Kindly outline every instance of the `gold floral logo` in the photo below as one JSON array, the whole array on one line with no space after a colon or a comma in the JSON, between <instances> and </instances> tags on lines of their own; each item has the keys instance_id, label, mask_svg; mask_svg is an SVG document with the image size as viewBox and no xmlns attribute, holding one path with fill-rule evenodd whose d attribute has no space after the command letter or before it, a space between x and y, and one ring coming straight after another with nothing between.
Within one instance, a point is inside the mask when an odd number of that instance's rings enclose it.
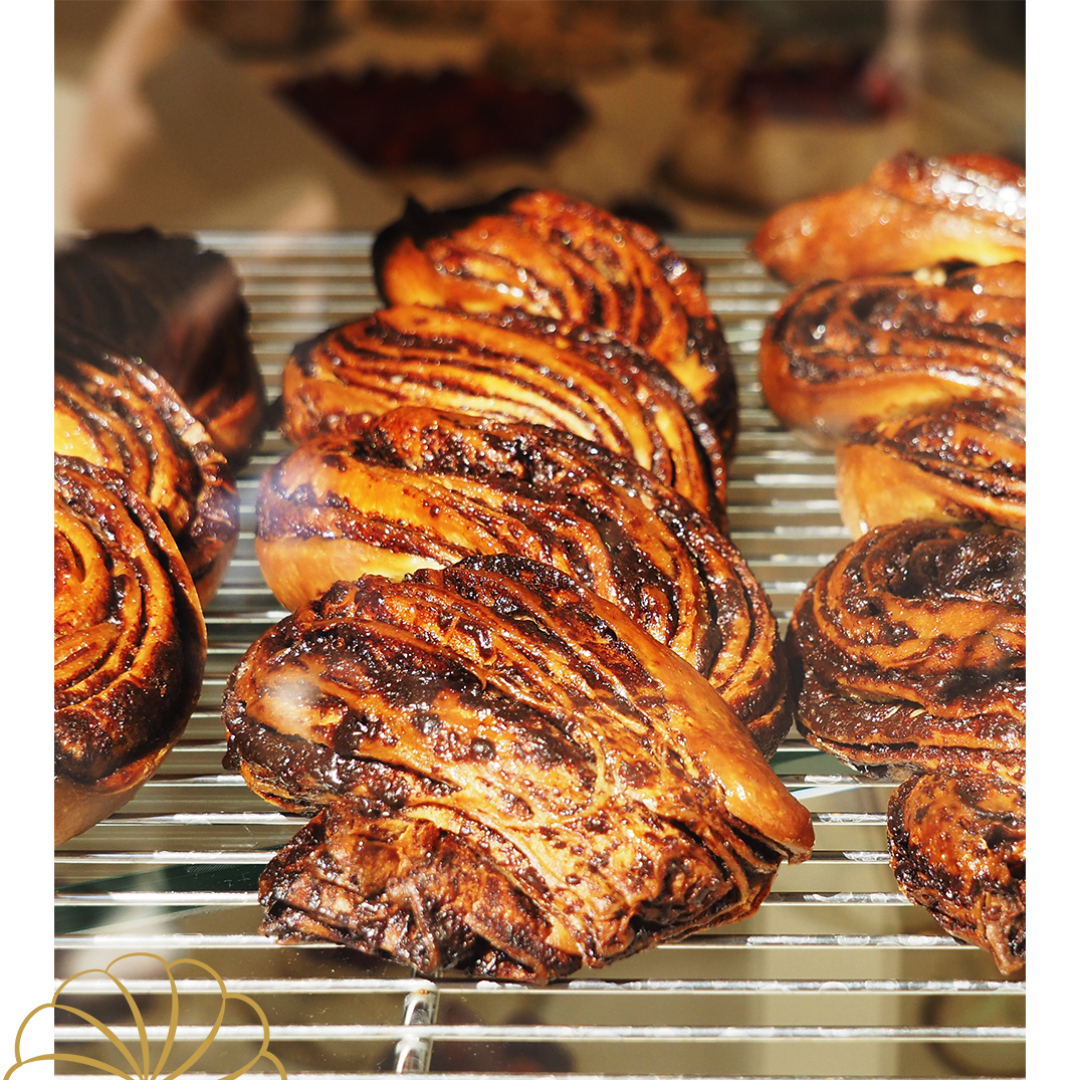
<instances>
[{"instance_id":1,"label":"gold floral logo","mask_svg":"<svg viewBox=\"0 0 1080 1080\"><path fill-rule=\"evenodd\" d=\"M161 957L146 953L131 953L117 958L105 968L84 971L64 981L55 992L51 1001L35 1008L20 1024L15 1041L15 1062L4 1075L7 1080L22 1066L44 1061L67 1062L100 1069L114 1076L137 1080L175 1080L204 1058L226 1025L226 1015L230 1002L245 1006L258 1017L262 1032L261 1045L253 1057L240 1067L222 1075L219 1080L233 1080L245 1074L261 1059L273 1064L282 1080L288 1079L280 1060L269 1050L269 1024L263 1010L247 995L229 991L221 977L207 965L194 959L181 959L168 963ZM87 1055L58 1053L36 1055L23 1059L21 1052L23 1037L32 1018L48 1009L75 1018L63 1027L66 1037L76 1034L80 1023L85 1024L87 1041L108 1041L128 1068ZM150 1032L135 994L111 971L115 966L134 959L156 962L164 969L172 997L168 1004L168 1024L155 1065L151 1063L152 1055ZM185 966L199 969L211 977L220 995L220 1003L204 1038L182 1063L174 1067L167 1063L177 1044L193 1041L186 1029L181 1029L181 995L174 971ZM61 995L77 996L80 992L76 982L89 976L103 976L110 981L126 1003L136 1034L126 1042L109 1026L84 1009L61 1001ZM238 1011L235 1005L229 1012L229 1020L233 1024ZM200 992L205 993L206 981L200 979Z\"/></svg>"}]
</instances>

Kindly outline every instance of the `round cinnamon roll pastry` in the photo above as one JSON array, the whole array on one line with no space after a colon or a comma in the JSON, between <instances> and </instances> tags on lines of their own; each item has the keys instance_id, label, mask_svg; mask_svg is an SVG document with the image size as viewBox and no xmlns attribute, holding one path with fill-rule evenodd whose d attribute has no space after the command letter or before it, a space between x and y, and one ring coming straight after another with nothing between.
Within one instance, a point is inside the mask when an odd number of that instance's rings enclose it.
<instances>
[{"instance_id":1,"label":"round cinnamon roll pastry","mask_svg":"<svg viewBox=\"0 0 1080 1080\"><path fill-rule=\"evenodd\" d=\"M118 474L74 457L56 456L54 472L54 620L55 840L58 844L97 823L128 801L157 767L184 730L200 692L206 654L206 630L191 575L157 510Z\"/></svg>"},{"instance_id":2,"label":"round cinnamon roll pastry","mask_svg":"<svg viewBox=\"0 0 1080 1080\"><path fill-rule=\"evenodd\" d=\"M815 576L797 602L787 637L798 728L813 746L828 751L861 771L902 779L914 772L960 766L988 770L1022 781L1025 770L1025 728L1026 618L1024 533L1011 529L919 521L879 527L852 543Z\"/></svg>"},{"instance_id":3,"label":"round cinnamon roll pastry","mask_svg":"<svg viewBox=\"0 0 1080 1080\"><path fill-rule=\"evenodd\" d=\"M239 472L261 440L266 408L265 387L248 335L249 311L243 299L241 281L231 261L222 253L203 247L194 237L166 234L149 227L136 230L100 232L64 244L55 255L55 317L107 341L112 352L140 358L169 382L192 414L202 423L231 468Z\"/></svg>"},{"instance_id":4,"label":"round cinnamon roll pastry","mask_svg":"<svg viewBox=\"0 0 1080 1080\"><path fill-rule=\"evenodd\" d=\"M809 815L771 771L744 727L700 674L621 613L556 569L527 559L495 555L393 581L376 575L341 583L258 638L228 681L223 706L228 758L258 794L289 809L324 809L267 867L260 882L266 933L285 941L328 941L391 958L431 975L442 970L540 983L586 966L599 967L658 943L749 915L760 905L782 860L804 860L814 840Z\"/></svg>"},{"instance_id":5,"label":"round cinnamon roll pastry","mask_svg":"<svg viewBox=\"0 0 1080 1080\"><path fill-rule=\"evenodd\" d=\"M760 347L760 374L764 397L781 422L819 446L833 446L860 424L912 412L929 405L956 399L1024 400L1026 389L1026 300L1025 265L1017 262L1007 267L937 267L911 275L898 274L816 282L793 290L767 324Z\"/></svg>"},{"instance_id":6,"label":"round cinnamon roll pastry","mask_svg":"<svg viewBox=\"0 0 1080 1080\"><path fill-rule=\"evenodd\" d=\"M773 213L763 224L750 246L753 253L767 268L792 285L825 278L845 279L856 276L910 270L953 259L983 265L1026 260L1026 172L1011 162L989 155L960 155L923 158L907 150L877 165L864 185L790 204Z\"/></svg>"},{"instance_id":7,"label":"round cinnamon roll pastry","mask_svg":"<svg viewBox=\"0 0 1080 1080\"><path fill-rule=\"evenodd\" d=\"M113 469L153 503L177 541L204 605L215 594L235 549L239 533L239 499L229 466L202 426L184 406L169 383L144 362L115 354L91 336L58 322L55 339L54 414L54 452L84 458L92 464Z\"/></svg>"},{"instance_id":8,"label":"round cinnamon roll pastry","mask_svg":"<svg viewBox=\"0 0 1080 1080\"><path fill-rule=\"evenodd\" d=\"M875 527L907 519L986 521L1023 530L1026 522L1026 458L1025 409L1021 403L1005 400L960 400L930 406L913 414L860 426L836 449L837 491L841 515L853 538Z\"/></svg>"},{"instance_id":9,"label":"round cinnamon roll pastry","mask_svg":"<svg viewBox=\"0 0 1080 1080\"><path fill-rule=\"evenodd\" d=\"M893 793L888 806L887 828L892 867L899 887L910 902L925 908L951 936L988 950L1002 974L1016 972L1026 963L1026 799L1023 785L978 770L938 771L910 778Z\"/></svg>"},{"instance_id":10,"label":"round cinnamon roll pastry","mask_svg":"<svg viewBox=\"0 0 1080 1080\"><path fill-rule=\"evenodd\" d=\"M632 461L567 432L415 407L394 408L351 435L310 439L265 473L258 494L255 548L265 579L277 598L291 610L319 596L336 581L373 573L398 579L418 569L448 566L470 555L515 554L553 565L613 604L708 677L769 757L789 728L784 651L767 595L736 548L710 521L664 483Z\"/></svg>"},{"instance_id":11,"label":"round cinnamon roll pastry","mask_svg":"<svg viewBox=\"0 0 1080 1080\"><path fill-rule=\"evenodd\" d=\"M480 314L519 310L557 322L602 327L649 352L685 386L719 430L726 452L733 447L737 418L735 378L722 328L709 306L700 271L678 255L649 228L554 191L514 189L486 203L433 212L411 199L401 217L376 236L373 259L379 290L387 305L418 304Z\"/></svg>"},{"instance_id":12,"label":"round cinnamon roll pastry","mask_svg":"<svg viewBox=\"0 0 1080 1080\"><path fill-rule=\"evenodd\" d=\"M422 405L510 422L524 422L565 430L627 456L655 474L703 512L720 520L726 493L726 467L716 431L676 379L640 350L601 331L559 325L514 312L490 319L415 305L382 309L367 318L332 329L296 347L283 372L284 434L297 444L317 434L353 431L395 406Z\"/></svg>"}]
</instances>

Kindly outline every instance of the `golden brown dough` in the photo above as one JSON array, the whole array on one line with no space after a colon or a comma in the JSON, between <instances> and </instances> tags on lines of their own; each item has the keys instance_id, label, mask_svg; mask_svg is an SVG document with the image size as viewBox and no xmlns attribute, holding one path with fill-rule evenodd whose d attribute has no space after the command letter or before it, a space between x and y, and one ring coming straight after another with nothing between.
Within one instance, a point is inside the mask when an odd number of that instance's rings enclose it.
<instances>
[{"instance_id":1,"label":"golden brown dough","mask_svg":"<svg viewBox=\"0 0 1080 1080\"><path fill-rule=\"evenodd\" d=\"M249 315L237 272L227 256L202 246L191 236L166 235L150 227L135 230L96 233L64 244L55 255L55 318L107 341L111 352L140 358L169 382L194 417L200 421L233 470L240 471L261 440L266 404L263 380L248 337Z\"/></svg>"},{"instance_id":2,"label":"golden brown dough","mask_svg":"<svg viewBox=\"0 0 1080 1080\"><path fill-rule=\"evenodd\" d=\"M54 537L54 611L55 841L57 845L103 819L131 798L182 733L199 696L206 653L206 632L194 585L172 537L156 510L117 474L75 457L55 458Z\"/></svg>"},{"instance_id":3,"label":"golden brown dough","mask_svg":"<svg viewBox=\"0 0 1080 1080\"><path fill-rule=\"evenodd\" d=\"M917 521L879 527L849 545L813 579L796 604L787 637L798 728L812 744L864 771L901 778L937 768L971 767L1022 780L1025 773L1026 717L1026 615L1024 534L1012 529Z\"/></svg>"},{"instance_id":4,"label":"golden brown dough","mask_svg":"<svg viewBox=\"0 0 1080 1080\"><path fill-rule=\"evenodd\" d=\"M701 511L720 521L725 496L726 468L716 432L679 383L644 352L601 331L559 325L511 311L492 319L416 306L382 309L369 317L330 330L296 347L283 373L284 433L296 444L319 433L350 432L394 407L417 404L512 422L526 422L566 430L629 457L667 483Z\"/></svg>"},{"instance_id":5,"label":"golden brown dough","mask_svg":"<svg viewBox=\"0 0 1080 1080\"><path fill-rule=\"evenodd\" d=\"M760 375L765 399L781 421L816 445L831 446L844 439L858 425L908 413L933 404L964 398L1023 401L1026 393L1026 279L1024 263L982 268L937 268L912 275L884 275L815 283L794 289L768 323L760 347Z\"/></svg>"},{"instance_id":6,"label":"golden brown dough","mask_svg":"<svg viewBox=\"0 0 1080 1080\"><path fill-rule=\"evenodd\" d=\"M259 794L289 809L328 807L268 866L260 884L267 933L286 941L323 940L390 957L427 973L456 968L471 974L543 983L584 965L598 967L699 928L743 918L758 908L781 861L805 859L814 840L809 815L771 771L744 727L701 675L608 604L551 567L506 555L418 573L398 583L375 575L338 586L266 632L249 650L228 682L223 708L231 764Z\"/></svg>"},{"instance_id":7,"label":"golden brown dough","mask_svg":"<svg viewBox=\"0 0 1080 1080\"><path fill-rule=\"evenodd\" d=\"M767 596L734 545L678 494L630 460L557 429L440 412L422 407L403 407L384 414L348 437L330 436L309 440L264 474L258 496L255 548L264 576L277 598L291 610L317 597L338 580L374 573L398 579L417 569L447 566L469 555L518 554L557 567L610 602L707 676L751 732L768 757L791 725L785 697L786 672L781 641Z\"/></svg>"},{"instance_id":8,"label":"golden brown dough","mask_svg":"<svg viewBox=\"0 0 1080 1080\"><path fill-rule=\"evenodd\" d=\"M145 362L116 355L97 339L66 324L58 323L55 332L54 422L54 453L79 457L122 474L131 486L153 503L177 541L204 605L214 596L235 549L239 533L239 498L230 470L221 452L213 445L202 425L190 414L169 384Z\"/></svg>"},{"instance_id":9,"label":"golden brown dough","mask_svg":"<svg viewBox=\"0 0 1080 1080\"><path fill-rule=\"evenodd\" d=\"M1021 404L1004 400L963 400L932 406L909 415L859 427L836 451L837 491L842 519L854 538L874 527L907 519L985 521L1023 530L1026 522L1026 457L1025 410Z\"/></svg>"},{"instance_id":10,"label":"golden brown dough","mask_svg":"<svg viewBox=\"0 0 1080 1080\"><path fill-rule=\"evenodd\" d=\"M1024 786L984 772L964 770L927 774L909 779L892 794L888 810L888 834L892 866L898 885L910 901L927 909L949 934L987 950L1003 974L1019 971L1026 962L1026 800Z\"/></svg>"},{"instance_id":11,"label":"golden brown dough","mask_svg":"<svg viewBox=\"0 0 1080 1080\"><path fill-rule=\"evenodd\" d=\"M755 236L751 249L758 259L779 277L791 284L827 279L912 270L940 262L958 260L983 265L1026 260L1026 178L1023 170L1007 161L987 155L959 155L941 158L922 158L908 151L877 165L864 185L791 204L771 214Z\"/></svg>"},{"instance_id":12,"label":"golden brown dough","mask_svg":"<svg viewBox=\"0 0 1080 1080\"><path fill-rule=\"evenodd\" d=\"M721 325L710 309L700 272L643 225L615 217L600 208L553 191L517 189L482 204L432 212L411 200L401 218L379 233L372 252L380 292L387 304L419 304L481 314L517 310L559 322L602 327L645 350L675 375L716 426L727 452L733 447L737 416L735 379Z\"/></svg>"}]
</instances>

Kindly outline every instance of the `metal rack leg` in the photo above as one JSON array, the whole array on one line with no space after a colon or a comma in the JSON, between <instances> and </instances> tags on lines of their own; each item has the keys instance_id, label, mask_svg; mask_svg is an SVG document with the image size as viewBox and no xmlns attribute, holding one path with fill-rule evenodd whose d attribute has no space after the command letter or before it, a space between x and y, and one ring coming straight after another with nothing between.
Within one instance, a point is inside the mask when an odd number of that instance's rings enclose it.
<instances>
[{"instance_id":1,"label":"metal rack leg","mask_svg":"<svg viewBox=\"0 0 1080 1080\"><path fill-rule=\"evenodd\" d=\"M431 1042L418 1031L416 1035L407 1035L399 1041L394 1051L394 1072L398 1074L408 1074L427 1073L429 1066L432 1047ZM438 1005L438 990L432 985L412 991L405 999L403 1023L407 1026L421 1029L434 1023Z\"/></svg>"}]
</instances>

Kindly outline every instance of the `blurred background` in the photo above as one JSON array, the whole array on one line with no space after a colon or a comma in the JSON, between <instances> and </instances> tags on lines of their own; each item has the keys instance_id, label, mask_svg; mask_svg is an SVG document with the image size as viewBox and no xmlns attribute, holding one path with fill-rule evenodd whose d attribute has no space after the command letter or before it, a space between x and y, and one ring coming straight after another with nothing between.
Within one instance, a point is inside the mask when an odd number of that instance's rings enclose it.
<instances>
[{"instance_id":1,"label":"blurred background","mask_svg":"<svg viewBox=\"0 0 1080 1080\"><path fill-rule=\"evenodd\" d=\"M397 216L408 194L432 206L474 201L516 185L550 185L670 232L748 231L783 202L859 183L877 161L905 147L928 155L980 150L1025 163L1025 5L1023 0L66 0L55 0L55 225L58 232L153 225L163 229L374 230Z\"/></svg>"}]
</instances>

